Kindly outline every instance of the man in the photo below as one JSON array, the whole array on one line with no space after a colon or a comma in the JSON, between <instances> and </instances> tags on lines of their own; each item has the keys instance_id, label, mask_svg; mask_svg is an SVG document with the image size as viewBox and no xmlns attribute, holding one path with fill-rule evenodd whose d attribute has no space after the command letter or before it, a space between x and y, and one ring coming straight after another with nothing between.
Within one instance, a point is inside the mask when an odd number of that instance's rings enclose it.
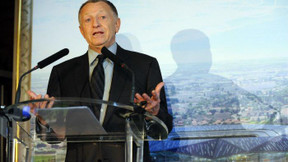
<instances>
[{"instance_id":1,"label":"man","mask_svg":"<svg viewBox=\"0 0 288 162\"><path fill-rule=\"evenodd\" d=\"M115 36L120 28L120 21L117 10L111 2L104 0L89 0L80 7L78 17L80 26L79 27L81 33L87 42L89 46L88 52L82 56L72 59L53 67L50 77L46 97L50 96L57 97L70 97L93 98L92 84L91 84L93 70L97 65L100 60L96 57L101 54L101 48L106 47L120 58L135 72L136 87L136 92L134 102L139 103L143 101L147 102L145 110L161 119L166 125L170 132L172 128L172 117L168 114L165 96L161 74L157 60L155 58L142 54L125 50L120 47L115 41ZM104 91L102 99L125 104L130 104L131 81L131 77L128 72L116 65L110 60L106 58L103 63L105 78ZM68 143L66 161L95 161L99 160L124 161L124 144L117 145L100 146L102 154L97 154L99 151L99 144L74 144ZM123 132L125 129L125 119L120 117L116 113L113 108L102 106L99 114L99 121L107 132ZM145 143L144 161L149 161L149 150L148 143ZM29 91L28 94L35 99L42 97ZM121 154L119 156L114 154Z\"/></svg>"}]
</instances>

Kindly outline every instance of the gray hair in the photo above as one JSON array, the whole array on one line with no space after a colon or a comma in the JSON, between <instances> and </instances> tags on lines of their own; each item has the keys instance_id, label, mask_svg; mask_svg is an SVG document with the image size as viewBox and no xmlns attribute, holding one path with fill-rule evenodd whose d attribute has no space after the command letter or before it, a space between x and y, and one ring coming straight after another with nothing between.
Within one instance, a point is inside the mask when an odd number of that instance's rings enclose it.
<instances>
[{"instance_id":1,"label":"gray hair","mask_svg":"<svg viewBox=\"0 0 288 162\"><path fill-rule=\"evenodd\" d=\"M111 9L113 12L114 16L118 18L118 12L115 6L114 5L114 4L107 0L87 0L86 2L82 4L79 10L78 14L78 18L79 24L81 23L80 20L80 14L82 9L86 4L91 3L103 2L107 4Z\"/></svg>"}]
</instances>

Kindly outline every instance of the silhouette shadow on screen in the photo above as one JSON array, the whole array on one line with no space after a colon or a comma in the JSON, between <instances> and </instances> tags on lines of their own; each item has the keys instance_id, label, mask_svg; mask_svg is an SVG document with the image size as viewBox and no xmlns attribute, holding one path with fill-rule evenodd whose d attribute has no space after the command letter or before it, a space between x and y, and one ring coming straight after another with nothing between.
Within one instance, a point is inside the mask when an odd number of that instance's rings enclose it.
<instances>
[{"instance_id":1,"label":"silhouette shadow on screen","mask_svg":"<svg viewBox=\"0 0 288 162\"><path fill-rule=\"evenodd\" d=\"M211 159L236 154L239 149L235 141L222 141L223 138L235 139L235 137L240 138L261 136L255 132L251 132L252 129L261 129L264 124L272 124L276 119L276 110L271 106L263 102L261 98L243 89L234 83L233 81L222 76L210 73L210 69L212 65L212 54L210 48L209 38L203 32L193 29L186 29L175 34L171 42L171 51L174 59L177 65L176 71L171 75L164 79L169 112L173 115L173 121L174 127L169 136L169 140L162 142L150 142L150 147L152 158L159 160L174 160L179 161L191 156L201 157ZM250 118L250 115L257 111L260 111L264 109L270 109L274 112L267 114L267 120L261 125L249 125L255 122L255 118L257 121L257 115ZM257 145L246 142L249 147ZM231 152L225 148L236 148Z\"/></svg>"}]
</instances>

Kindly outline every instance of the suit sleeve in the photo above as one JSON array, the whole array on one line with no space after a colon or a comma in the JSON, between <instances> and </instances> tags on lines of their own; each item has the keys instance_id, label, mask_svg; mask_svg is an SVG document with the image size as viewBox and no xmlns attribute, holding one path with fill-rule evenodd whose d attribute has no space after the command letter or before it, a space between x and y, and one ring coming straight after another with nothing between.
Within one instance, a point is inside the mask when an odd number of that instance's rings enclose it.
<instances>
[{"instance_id":1,"label":"suit sleeve","mask_svg":"<svg viewBox=\"0 0 288 162\"><path fill-rule=\"evenodd\" d=\"M57 97L61 97L61 94L60 87L61 89L59 73L57 70L57 68L53 67L52 71L51 72L48 84L47 90L47 94L50 96Z\"/></svg>"},{"instance_id":2,"label":"suit sleeve","mask_svg":"<svg viewBox=\"0 0 288 162\"><path fill-rule=\"evenodd\" d=\"M153 90L154 90L157 84L163 81L159 65L156 59L153 59L153 60L150 65L148 74L147 83L147 91L150 96L151 96L152 89ZM160 109L158 114L157 117L163 121L166 125L170 133L170 130L171 132L173 126L172 122L173 118L172 117L168 112L166 98L164 87L161 89L160 96L160 101L161 99L160 105Z\"/></svg>"}]
</instances>

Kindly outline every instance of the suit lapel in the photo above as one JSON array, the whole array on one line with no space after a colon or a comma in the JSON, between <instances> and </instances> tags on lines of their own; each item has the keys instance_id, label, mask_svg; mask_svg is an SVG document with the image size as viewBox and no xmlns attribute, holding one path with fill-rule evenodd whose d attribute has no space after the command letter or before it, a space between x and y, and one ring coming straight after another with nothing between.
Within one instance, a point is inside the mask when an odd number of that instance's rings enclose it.
<instances>
[{"instance_id":1,"label":"suit lapel","mask_svg":"<svg viewBox=\"0 0 288 162\"><path fill-rule=\"evenodd\" d=\"M75 73L75 77L74 75L75 81L75 85L84 85L82 86L76 86L76 92L79 96L81 98L92 98L91 94L89 76L89 68L88 53L86 53L86 54L80 57L78 67ZM90 107L92 111L99 120L100 113L99 108L100 107L91 106L93 107Z\"/></svg>"},{"instance_id":2,"label":"suit lapel","mask_svg":"<svg viewBox=\"0 0 288 162\"><path fill-rule=\"evenodd\" d=\"M116 64L114 64L113 75L110 91L109 97L109 101L118 102L120 97L125 90L126 84L131 82L128 81L130 75L127 75L127 72ZM104 124L108 121L113 114L115 110L116 107L108 107L106 113ZM124 50L118 46L116 55L124 60L123 57L125 58Z\"/></svg>"},{"instance_id":3,"label":"suit lapel","mask_svg":"<svg viewBox=\"0 0 288 162\"><path fill-rule=\"evenodd\" d=\"M88 53L86 53L86 54L80 57L80 60L78 65L79 67L75 73L76 76L74 77L75 79L76 84L74 85L84 85L82 86L77 86L75 87L77 92L80 96L78 97L85 98L91 98L90 92L89 75L89 68Z\"/></svg>"}]
</instances>

